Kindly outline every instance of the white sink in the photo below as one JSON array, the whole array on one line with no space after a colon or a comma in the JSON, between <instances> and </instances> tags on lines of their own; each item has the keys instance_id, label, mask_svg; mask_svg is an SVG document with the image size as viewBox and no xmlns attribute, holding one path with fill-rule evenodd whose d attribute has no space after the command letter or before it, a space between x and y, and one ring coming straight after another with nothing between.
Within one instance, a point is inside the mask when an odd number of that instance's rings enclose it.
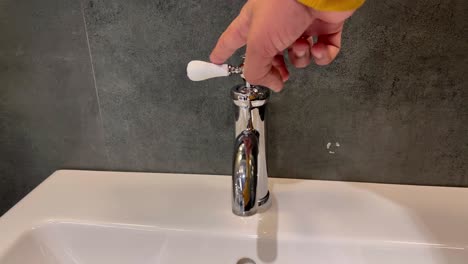
<instances>
[{"instance_id":1,"label":"white sink","mask_svg":"<svg viewBox=\"0 0 468 264\"><path fill-rule=\"evenodd\" d=\"M48 263L55 264L185 263L222 264L251 263L345 263L386 264L390 263L433 264L445 263L456 264L468 264L468 189L357 183L283 179L270 179L273 205L267 212L244 218L232 215L230 205L230 177L199 175L74 171L59 171L54 174L0 219L0 264Z\"/></svg>"}]
</instances>

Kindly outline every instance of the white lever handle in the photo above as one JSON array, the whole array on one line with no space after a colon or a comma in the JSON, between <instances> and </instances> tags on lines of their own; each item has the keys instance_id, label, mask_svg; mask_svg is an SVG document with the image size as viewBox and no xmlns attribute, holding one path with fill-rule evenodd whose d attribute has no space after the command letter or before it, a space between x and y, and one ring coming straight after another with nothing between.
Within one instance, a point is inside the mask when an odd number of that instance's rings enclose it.
<instances>
[{"instance_id":1,"label":"white lever handle","mask_svg":"<svg viewBox=\"0 0 468 264\"><path fill-rule=\"evenodd\" d=\"M190 80L195 81L200 81L212 78L230 76L228 65L227 64L219 65L203 61L194 60L189 62L187 66L187 75Z\"/></svg>"}]
</instances>

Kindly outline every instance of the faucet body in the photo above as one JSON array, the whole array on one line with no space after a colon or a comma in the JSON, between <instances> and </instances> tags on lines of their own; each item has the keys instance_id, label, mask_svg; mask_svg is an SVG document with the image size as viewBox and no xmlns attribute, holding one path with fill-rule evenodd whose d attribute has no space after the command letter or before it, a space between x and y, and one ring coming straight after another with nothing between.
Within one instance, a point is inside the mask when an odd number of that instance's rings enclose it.
<instances>
[{"instance_id":1,"label":"faucet body","mask_svg":"<svg viewBox=\"0 0 468 264\"><path fill-rule=\"evenodd\" d=\"M244 216L248 216L267 209L271 203L269 197L267 168L265 147L266 143L265 138L266 131L265 126L265 122L266 104L270 94L270 90L266 87L250 85L247 81L245 84L236 86L231 89L231 94L235 107L235 132L236 138L234 146L234 150L232 172L232 210L235 215ZM188 62L187 69L187 76L193 81L200 81L212 78L234 75L240 75L245 81L243 73L244 64L242 63L238 66L234 66L226 64L218 65L202 61L195 61Z\"/></svg>"},{"instance_id":2,"label":"faucet body","mask_svg":"<svg viewBox=\"0 0 468 264\"><path fill-rule=\"evenodd\" d=\"M270 94L270 89L260 86L254 86L247 83L244 85L239 85L232 88L231 94L235 107L235 130L236 138L234 146L232 181L232 210L234 214L241 216L249 216L254 214L258 211L268 207L269 203L268 178L265 145L265 116L266 104Z\"/></svg>"}]
</instances>

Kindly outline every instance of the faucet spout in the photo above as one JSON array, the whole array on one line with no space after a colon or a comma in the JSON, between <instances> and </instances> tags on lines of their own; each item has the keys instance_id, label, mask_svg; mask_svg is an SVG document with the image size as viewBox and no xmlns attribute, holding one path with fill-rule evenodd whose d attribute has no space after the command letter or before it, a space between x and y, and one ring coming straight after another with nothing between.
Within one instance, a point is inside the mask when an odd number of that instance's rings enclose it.
<instances>
[{"instance_id":1,"label":"faucet spout","mask_svg":"<svg viewBox=\"0 0 468 264\"><path fill-rule=\"evenodd\" d=\"M242 216L249 216L255 214L257 211L257 196L258 168L258 147L259 143L258 136L258 132L254 130L246 129L238 135L235 142L233 162L232 189L232 210L234 214Z\"/></svg>"}]
</instances>

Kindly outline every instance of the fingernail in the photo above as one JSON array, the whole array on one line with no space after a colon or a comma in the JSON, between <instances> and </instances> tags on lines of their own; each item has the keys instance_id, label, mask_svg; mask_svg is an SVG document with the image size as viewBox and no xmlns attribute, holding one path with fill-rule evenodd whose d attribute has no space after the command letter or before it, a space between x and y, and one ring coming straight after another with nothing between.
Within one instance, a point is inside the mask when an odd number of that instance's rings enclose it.
<instances>
[{"instance_id":1,"label":"fingernail","mask_svg":"<svg viewBox=\"0 0 468 264\"><path fill-rule=\"evenodd\" d=\"M300 58L305 56L306 55L306 51L298 51L296 54L297 57Z\"/></svg>"},{"instance_id":2,"label":"fingernail","mask_svg":"<svg viewBox=\"0 0 468 264\"><path fill-rule=\"evenodd\" d=\"M221 64L222 62L216 55L212 53L213 54L210 54L209 58L211 62L217 64Z\"/></svg>"},{"instance_id":3,"label":"fingernail","mask_svg":"<svg viewBox=\"0 0 468 264\"><path fill-rule=\"evenodd\" d=\"M323 53L321 52L317 53L315 53L314 56L314 58L318 59L322 59L323 57Z\"/></svg>"}]
</instances>

